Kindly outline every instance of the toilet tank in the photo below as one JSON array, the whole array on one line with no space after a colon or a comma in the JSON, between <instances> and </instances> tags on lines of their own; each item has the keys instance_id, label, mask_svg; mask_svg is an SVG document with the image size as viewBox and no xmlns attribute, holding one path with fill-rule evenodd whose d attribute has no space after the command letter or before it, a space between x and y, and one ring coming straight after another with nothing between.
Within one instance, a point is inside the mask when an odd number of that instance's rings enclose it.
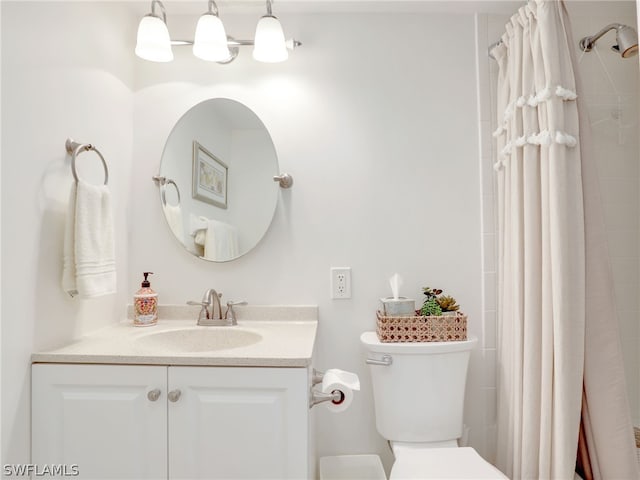
<instances>
[{"instance_id":1,"label":"toilet tank","mask_svg":"<svg viewBox=\"0 0 640 480\"><path fill-rule=\"evenodd\" d=\"M365 348L367 360L381 361L386 354L391 358L391 365L380 365L369 363L374 399L377 431L386 439L397 442L440 442L461 438L463 431L463 412L467 370L471 351L477 343L477 337L470 336L467 341L445 342L398 343L381 343L375 332L366 332L361 335L361 341Z\"/></svg>"}]
</instances>

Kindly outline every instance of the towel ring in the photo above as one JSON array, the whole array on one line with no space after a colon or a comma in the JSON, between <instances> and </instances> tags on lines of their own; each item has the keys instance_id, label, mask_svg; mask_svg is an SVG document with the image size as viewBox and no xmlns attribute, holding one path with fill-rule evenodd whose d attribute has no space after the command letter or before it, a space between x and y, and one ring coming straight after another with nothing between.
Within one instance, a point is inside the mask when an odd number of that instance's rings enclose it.
<instances>
[{"instance_id":1,"label":"towel ring","mask_svg":"<svg viewBox=\"0 0 640 480\"><path fill-rule=\"evenodd\" d=\"M169 184L173 184L175 188L177 194L178 200L178 207L181 201L180 192L178 187L175 181L166 177L158 175L153 175L152 179L160 189L161 197L162 202L164 206L167 206L166 195L165 190L165 186Z\"/></svg>"},{"instance_id":2,"label":"towel ring","mask_svg":"<svg viewBox=\"0 0 640 480\"><path fill-rule=\"evenodd\" d=\"M177 206L180 206L181 198L179 189L175 181L171 179L167 179L164 184L160 186L163 205L167 206L168 204L166 198L166 186L171 184L174 185L177 194L178 202Z\"/></svg>"},{"instance_id":3,"label":"towel ring","mask_svg":"<svg viewBox=\"0 0 640 480\"><path fill-rule=\"evenodd\" d=\"M108 184L109 173L107 164L103 156L95 146L91 144L81 144L68 137L65 143L65 148L68 153L71 154L71 163L72 173L75 181L78 182L79 180L76 169L76 163L75 165L76 158L82 151L93 151L100 157L104 170L105 176L104 185Z\"/></svg>"}]
</instances>

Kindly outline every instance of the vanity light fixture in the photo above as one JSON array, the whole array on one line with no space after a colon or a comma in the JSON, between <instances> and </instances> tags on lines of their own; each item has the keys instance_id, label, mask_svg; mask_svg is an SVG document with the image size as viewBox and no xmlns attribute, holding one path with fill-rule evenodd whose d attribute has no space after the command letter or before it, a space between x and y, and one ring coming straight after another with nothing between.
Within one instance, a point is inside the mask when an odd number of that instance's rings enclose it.
<instances>
[{"instance_id":1,"label":"vanity light fixture","mask_svg":"<svg viewBox=\"0 0 640 480\"><path fill-rule=\"evenodd\" d=\"M271 0L266 0L267 10L267 14L259 19L256 29L253 54L253 58L258 61L270 63L275 63L284 61L288 59L288 54L283 29L279 21L272 13Z\"/></svg>"},{"instance_id":2,"label":"vanity light fixture","mask_svg":"<svg viewBox=\"0 0 640 480\"><path fill-rule=\"evenodd\" d=\"M160 0L152 0L152 12L144 17L140 21L135 52L137 56L146 60L157 62L167 62L173 60L172 45L177 46L192 45L193 53L198 58L223 64L229 63L235 59L241 46L254 46L253 57L256 61L272 63L285 61L288 57L288 49L292 50L302 44L294 39L285 40L284 32L279 21L272 13L272 0L266 0L267 14L261 17L256 28L255 40L237 40L227 35L218 14L218 8L214 0L208 0L208 11L199 18L195 32L194 41L185 40L175 41L170 40L166 22L166 15L164 6ZM155 9L158 5L162 12L162 16L157 15Z\"/></svg>"},{"instance_id":3,"label":"vanity light fixture","mask_svg":"<svg viewBox=\"0 0 640 480\"><path fill-rule=\"evenodd\" d=\"M218 10L217 6L213 0L208 0L208 11L199 18L196 28L193 46L193 54L197 57L207 61L224 62L229 61L231 57L231 53L228 47L227 40L227 36L223 25L218 15Z\"/></svg>"},{"instance_id":4,"label":"vanity light fixture","mask_svg":"<svg viewBox=\"0 0 640 480\"><path fill-rule=\"evenodd\" d=\"M151 9L151 13L143 17L139 24L137 34L137 41L135 49L136 55L146 60L157 62L169 62L173 60L173 55L171 47L171 42L166 22L166 12L164 6L160 0L152 0ZM161 10L162 15L160 18L155 9L157 5Z\"/></svg>"}]
</instances>

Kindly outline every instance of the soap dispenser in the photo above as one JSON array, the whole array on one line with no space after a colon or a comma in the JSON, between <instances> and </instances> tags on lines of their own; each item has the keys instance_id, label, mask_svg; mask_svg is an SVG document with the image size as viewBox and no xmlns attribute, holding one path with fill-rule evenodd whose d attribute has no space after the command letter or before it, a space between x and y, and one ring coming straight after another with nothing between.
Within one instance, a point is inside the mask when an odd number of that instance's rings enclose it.
<instances>
[{"instance_id":1,"label":"soap dispenser","mask_svg":"<svg viewBox=\"0 0 640 480\"><path fill-rule=\"evenodd\" d=\"M151 285L148 279L148 275L152 274L152 272L143 272L144 280L141 284L141 288L134 294L134 326L151 326L157 324L158 319L157 308L158 295L155 291L151 289Z\"/></svg>"}]
</instances>

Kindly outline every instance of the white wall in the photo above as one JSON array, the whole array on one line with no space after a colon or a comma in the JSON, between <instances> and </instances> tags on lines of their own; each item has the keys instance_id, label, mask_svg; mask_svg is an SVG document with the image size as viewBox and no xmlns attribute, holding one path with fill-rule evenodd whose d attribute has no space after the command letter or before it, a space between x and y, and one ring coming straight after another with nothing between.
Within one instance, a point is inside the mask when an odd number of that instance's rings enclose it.
<instances>
[{"instance_id":1,"label":"white wall","mask_svg":"<svg viewBox=\"0 0 640 480\"><path fill-rule=\"evenodd\" d=\"M2 327L1 323L2 315L1 316L2 308L2 275L0 274L0 360L2 357ZM1 368L0 369L0 432L3 431L2 408L2 394L3 390ZM2 271L2 226L0 221L0 272ZM2 157L2 115L0 115L0 160ZM0 463L2 463L4 449L3 448L3 443L2 434L0 433ZM2 206L2 184L1 177L2 165L0 161L0 213ZM2 63L0 60L0 92L2 91ZM0 30L1 32L2 18L2 8L0 8ZM1 60L1 51L0 53L0 58Z\"/></svg>"},{"instance_id":2,"label":"white wall","mask_svg":"<svg viewBox=\"0 0 640 480\"><path fill-rule=\"evenodd\" d=\"M2 459L3 463L29 463L30 407L30 353L66 342L84 331L97 328L123 315L127 289L127 212L132 142L132 80L131 37L135 35L135 19L120 5L100 4L2 1L2 10L2 284ZM63 227L66 205L72 180L69 157L65 155L64 144L69 135L80 141L94 143L104 155L109 166L117 233L117 270L120 290L117 295L93 301L70 299L61 289ZM78 170L88 179L102 178L99 159L89 152L78 157Z\"/></svg>"},{"instance_id":3,"label":"white wall","mask_svg":"<svg viewBox=\"0 0 640 480\"><path fill-rule=\"evenodd\" d=\"M480 186L478 159L473 16L423 13L279 13L287 33L305 43L285 64L270 65L254 63L247 48L231 66L210 65L193 58L188 48L177 50L172 64L150 64L132 56L136 17L127 13L127 4L2 2L2 282L5 294L2 304L2 424L3 463L28 462L29 445L29 354L120 318L140 282L141 272L151 270L161 303L180 304L199 297L210 286L224 293L224 299L246 300L253 304L319 304L320 318L315 364L318 369L338 367L358 372L364 386L350 410L338 416L317 410L318 455L375 452L390 460L386 442L376 433L369 377L358 338L362 331L373 329L378 298L389 293L387 278L397 271L406 279L404 293L421 302L421 286L441 287L456 297L470 318L470 333L482 338L473 356L469 374L466 423L471 427L471 444L485 453L486 413L492 409L490 390L494 385L492 353L485 340L495 329L483 324L481 297ZM209 97L231 97L251 107L270 130L283 170L295 176L294 189L282 192L273 225L255 250L235 262L214 265L189 255L171 235L160 210L157 189L150 177L157 173L164 142L176 120L191 106ZM63 147L67 135L97 144L110 164L118 233L118 296L91 303L66 298L60 287L64 207L71 178ZM353 299L329 299L329 267L350 266L353 270ZM224 16L229 34L249 39L256 21L253 15ZM189 38L196 18L170 15L170 27L174 38Z\"/></svg>"},{"instance_id":4,"label":"white wall","mask_svg":"<svg viewBox=\"0 0 640 480\"><path fill-rule=\"evenodd\" d=\"M358 372L364 386L350 410L338 416L317 410L318 455L376 452L388 459L387 445L376 432L369 376L358 339L362 331L374 329L378 297L389 295L388 278L396 271L405 277L404 293L422 303L421 286L439 286L457 297L470 318L470 333L483 337L481 312L480 185L478 164L473 15L391 14L325 14L279 14L287 32L304 43L285 64L269 65L254 63L247 48L231 66L210 65L193 58L189 50L175 50L176 62L166 65L136 62L134 173L135 182L129 277L134 291L141 271L152 270L161 303L181 304L190 299L199 299L206 288L213 287L224 293L224 299L245 300L254 304L319 304L320 320L315 366L320 369L338 367ZM296 181L291 191L282 191L274 222L260 245L248 255L228 264L209 264L186 254L170 234L158 207L156 188L150 179L157 171L164 143L175 121L191 106L209 97L228 97L241 101L253 109L269 129L279 155L281 170L291 173ZM493 375L484 368L485 350L481 347L474 352L469 379L467 418L473 444L483 450L485 405L483 388ZM352 266L353 298L346 301L329 299L329 267ZM228 34L240 37L254 27L255 18L224 16ZM170 26L173 37L187 36L195 19L172 16ZM441 47L454 31L456 41Z\"/></svg>"}]
</instances>

